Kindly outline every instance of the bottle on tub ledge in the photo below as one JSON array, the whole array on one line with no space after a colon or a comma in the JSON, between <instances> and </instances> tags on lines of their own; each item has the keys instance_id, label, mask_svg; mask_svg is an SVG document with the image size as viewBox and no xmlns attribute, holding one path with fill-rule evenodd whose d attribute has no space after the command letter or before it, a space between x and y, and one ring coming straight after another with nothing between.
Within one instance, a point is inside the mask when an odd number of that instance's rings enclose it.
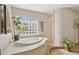
<instances>
[{"instance_id":1,"label":"bottle on tub ledge","mask_svg":"<svg viewBox=\"0 0 79 59\"><path fill-rule=\"evenodd\" d=\"M19 35L14 35L14 41L18 41L19 39Z\"/></svg>"},{"instance_id":2,"label":"bottle on tub ledge","mask_svg":"<svg viewBox=\"0 0 79 59\"><path fill-rule=\"evenodd\" d=\"M1 48L0 50L0 56L1 54Z\"/></svg>"}]
</instances>

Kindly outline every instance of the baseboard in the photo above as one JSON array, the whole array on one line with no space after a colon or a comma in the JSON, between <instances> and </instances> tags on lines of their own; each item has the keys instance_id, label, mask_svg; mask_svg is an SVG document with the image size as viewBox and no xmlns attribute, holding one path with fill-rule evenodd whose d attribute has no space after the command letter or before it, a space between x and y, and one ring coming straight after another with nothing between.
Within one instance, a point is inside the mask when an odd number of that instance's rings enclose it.
<instances>
[{"instance_id":1,"label":"baseboard","mask_svg":"<svg viewBox=\"0 0 79 59\"><path fill-rule=\"evenodd\" d=\"M55 46L57 47L52 47L52 49L65 49L65 47L63 46Z\"/></svg>"}]
</instances>

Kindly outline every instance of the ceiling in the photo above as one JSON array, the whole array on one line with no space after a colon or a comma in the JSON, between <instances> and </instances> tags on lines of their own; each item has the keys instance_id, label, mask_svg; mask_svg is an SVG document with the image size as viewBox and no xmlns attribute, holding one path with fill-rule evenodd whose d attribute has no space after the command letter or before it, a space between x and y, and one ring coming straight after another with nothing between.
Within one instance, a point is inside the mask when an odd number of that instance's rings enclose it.
<instances>
[{"instance_id":1,"label":"ceiling","mask_svg":"<svg viewBox=\"0 0 79 59\"><path fill-rule=\"evenodd\" d=\"M69 7L67 8L71 7L78 7L79 5L77 4L12 4L13 7L20 8L22 9L35 11L40 12L51 14L54 12L52 11L58 8L62 8ZM74 9L77 10L76 8Z\"/></svg>"}]
</instances>

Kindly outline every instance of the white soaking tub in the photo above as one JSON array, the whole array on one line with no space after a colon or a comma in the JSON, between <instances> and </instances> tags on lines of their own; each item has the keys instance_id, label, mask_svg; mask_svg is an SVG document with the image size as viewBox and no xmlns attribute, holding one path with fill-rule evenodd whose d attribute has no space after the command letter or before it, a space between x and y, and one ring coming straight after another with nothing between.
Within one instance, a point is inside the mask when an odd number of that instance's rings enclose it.
<instances>
[{"instance_id":1,"label":"white soaking tub","mask_svg":"<svg viewBox=\"0 0 79 59\"><path fill-rule=\"evenodd\" d=\"M26 54L31 54L32 55L32 54L38 54L39 51L36 52L36 53L33 53L33 51L32 51L34 49L40 48L41 46L45 45L46 42L47 41L47 38L46 37L28 37L28 38L22 38L22 39L20 39L20 40L16 41L8 45L7 49L5 49L5 51L2 53L3 55L13 55L13 54L18 54L19 55L20 54L24 55L25 54L26 55ZM32 53L27 51L32 51ZM46 49L45 47L42 47ZM41 52L40 53L42 54ZM36 51L36 50L35 50ZM26 52L26 53L25 53ZM27 52L28 52L28 53ZM23 53L24 53L24 54Z\"/></svg>"}]
</instances>

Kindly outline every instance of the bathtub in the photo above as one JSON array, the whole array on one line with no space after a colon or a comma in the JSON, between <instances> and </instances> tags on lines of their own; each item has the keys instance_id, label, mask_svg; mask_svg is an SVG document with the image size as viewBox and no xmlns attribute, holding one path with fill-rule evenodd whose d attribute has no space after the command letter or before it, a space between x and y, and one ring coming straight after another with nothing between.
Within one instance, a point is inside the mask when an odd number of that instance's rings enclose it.
<instances>
[{"instance_id":1,"label":"bathtub","mask_svg":"<svg viewBox=\"0 0 79 59\"><path fill-rule=\"evenodd\" d=\"M24 55L31 54L29 55L35 54L44 54L46 51L46 46L47 47L46 43L48 39L45 37L30 37L26 38L23 38L17 41L13 42L10 44L8 46L2 54L3 55L21 55L19 54ZM45 50L43 50L44 48ZM44 52L44 51L45 51L45 52ZM42 52L43 52L43 53L42 53Z\"/></svg>"}]
</instances>

